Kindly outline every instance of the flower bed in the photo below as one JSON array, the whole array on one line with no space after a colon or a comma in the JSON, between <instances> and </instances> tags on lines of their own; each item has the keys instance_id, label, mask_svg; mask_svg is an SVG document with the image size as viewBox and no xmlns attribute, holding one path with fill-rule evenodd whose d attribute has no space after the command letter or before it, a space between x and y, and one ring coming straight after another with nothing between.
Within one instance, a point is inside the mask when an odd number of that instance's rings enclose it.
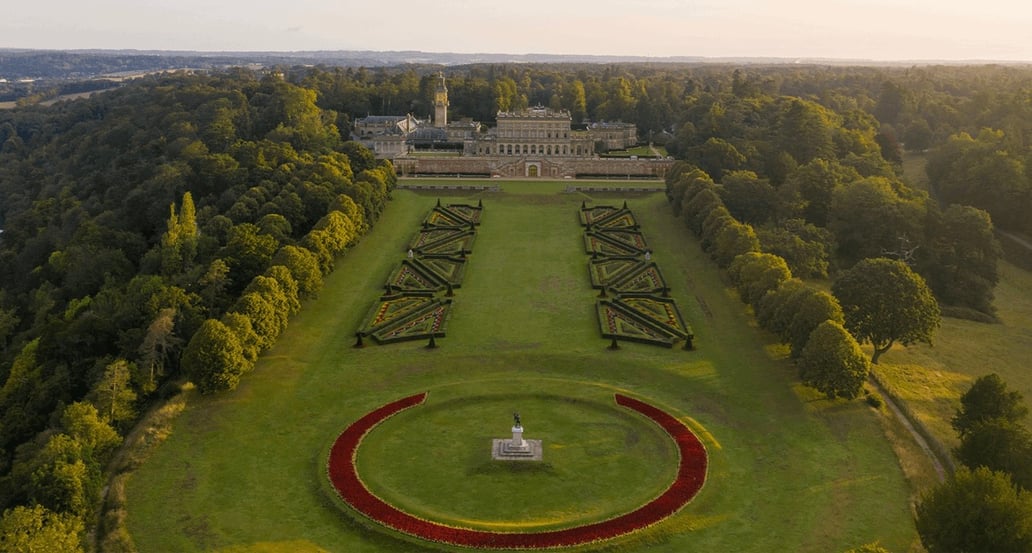
<instances>
[{"instance_id":1,"label":"flower bed","mask_svg":"<svg viewBox=\"0 0 1032 553\"><path fill-rule=\"evenodd\" d=\"M420 393L385 405L364 416L347 428L337 439L330 451L328 469L330 480L342 498L356 510L381 524L401 532L431 541L462 546L493 549L533 549L571 546L609 539L648 527L677 512L700 490L705 480L707 461L705 449L694 433L676 418L661 410L642 401L619 394L614 395L616 403L649 417L668 433L676 443L680 454L677 476L669 488L656 498L635 510L611 519L571 528L539 532L517 533L495 532L453 527L422 519L401 511L372 494L361 481L354 462L357 449L363 437L378 424L402 410L421 404L427 393Z\"/></svg>"}]
</instances>

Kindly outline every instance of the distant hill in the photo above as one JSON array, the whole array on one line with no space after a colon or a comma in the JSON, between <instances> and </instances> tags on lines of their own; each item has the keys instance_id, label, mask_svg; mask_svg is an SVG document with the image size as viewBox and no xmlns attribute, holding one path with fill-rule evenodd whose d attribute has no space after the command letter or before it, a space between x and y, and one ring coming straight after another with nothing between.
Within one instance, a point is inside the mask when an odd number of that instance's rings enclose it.
<instances>
[{"instance_id":1,"label":"distant hill","mask_svg":"<svg viewBox=\"0 0 1032 553\"><path fill-rule=\"evenodd\" d=\"M775 65L792 64L825 65L900 66L938 64L967 64L976 62L923 60L890 62L855 59L743 57L711 58L692 56L660 57L634 56L477 53L453 53L410 51L371 51L221 52L138 50L50 50L0 49L0 81L82 79L122 76L173 69L207 69L246 65L265 66L288 65L321 65L351 67L380 67L412 64L429 65L459 65L483 63L587 63L604 64L615 63L732 64L764 64Z\"/></svg>"}]
</instances>

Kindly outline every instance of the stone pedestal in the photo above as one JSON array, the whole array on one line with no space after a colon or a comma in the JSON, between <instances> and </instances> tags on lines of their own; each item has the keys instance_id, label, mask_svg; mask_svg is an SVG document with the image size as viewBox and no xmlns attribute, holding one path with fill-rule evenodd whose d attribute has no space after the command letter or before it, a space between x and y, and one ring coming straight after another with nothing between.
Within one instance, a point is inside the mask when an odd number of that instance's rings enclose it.
<instances>
[{"instance_id":1,"label":"stone pedestal","mask_svg":"<svg viewBox=\"0 0 1032 553\"><path fill-rule=\"evenodd\" d=\"M523 439L523 426L514 426L512 429L512 439L496 439L492 440L492 459L499 460L541 461L542 457L542 451L541 440L529 440Z\"/></svg>"},{"instance_id":2,"label":"stone pedestal","mask_svg":"<svg viewBox=\"0 0 1032 553\"><path fill-rule=\"evenodd\" d=\"M520 426L515 426L511 428L513 437L509 443L512 448L526 448L526 441L522 439L523 428Z\"/></svg>"}]
</instances>

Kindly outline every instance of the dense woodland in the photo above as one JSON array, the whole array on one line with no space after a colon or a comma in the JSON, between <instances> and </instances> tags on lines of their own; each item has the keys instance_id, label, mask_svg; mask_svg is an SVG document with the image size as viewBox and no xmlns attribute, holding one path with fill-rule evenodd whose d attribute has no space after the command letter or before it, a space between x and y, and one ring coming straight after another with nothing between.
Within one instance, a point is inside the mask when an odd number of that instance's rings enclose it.
<instances>
[{"instance_id":1,"label":"dense woodland","mask_svg":"<svg viewBox=\"0 0 1032 553\"><path fill-rule=\"evenodd\" d=\"M260 73L239 69L216 73L148 77L88 99L0 112L0 463L0 510L22 504L0 526L35 519L74 535L95 525L105 463L142 410L189 379L205 393L231 389L286 325L303 300L317 296L323 277L379 217L396 181L392 167L347 138L351 120L369 114L428 114L437 68L295 68ZM999 247L993 228L1032 233L1032 220L1022 216L1032 205L1032 70L1007 67L918 67L903 69L842 67L674 65L525 65L467 65L446 69L452 120L466 117L491 124L497 112L539 104L569 110L575 121L614 120L637 123L641 139L663 144L681 161L668 183L672 204L722 266L730 267L742 249L783 259L784 274L803 279L839 278L870 258L889 257L922 276L947 313L991 322ZM903 151L927 152L931 194L908 186L901 164ZM786 342L802 357L806 342L785 329ZM740 260L731 273L741 284L751 268ZM833 337L843 333L839 324L821 331ZM707 237L707 228L736 230Z\"/></svg>"}]
</instances>

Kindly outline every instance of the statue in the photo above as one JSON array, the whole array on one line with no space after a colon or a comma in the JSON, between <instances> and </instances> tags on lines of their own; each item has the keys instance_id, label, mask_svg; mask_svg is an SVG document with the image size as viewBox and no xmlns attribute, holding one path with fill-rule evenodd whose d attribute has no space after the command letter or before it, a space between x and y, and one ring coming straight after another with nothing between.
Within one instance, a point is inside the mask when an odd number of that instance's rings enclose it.
<instances>
[{"instance_id":1,"label":"statue","mask_svg":"<svg viewBox=\"0 0 1032 553\"><path fill-rule=\"evenodd\" d=\"M520 416L518 412L514 412L513 414L514 422L514 427L518 427L517 428L521 427L521 421Z\"/></svg>"}]
</instances>

